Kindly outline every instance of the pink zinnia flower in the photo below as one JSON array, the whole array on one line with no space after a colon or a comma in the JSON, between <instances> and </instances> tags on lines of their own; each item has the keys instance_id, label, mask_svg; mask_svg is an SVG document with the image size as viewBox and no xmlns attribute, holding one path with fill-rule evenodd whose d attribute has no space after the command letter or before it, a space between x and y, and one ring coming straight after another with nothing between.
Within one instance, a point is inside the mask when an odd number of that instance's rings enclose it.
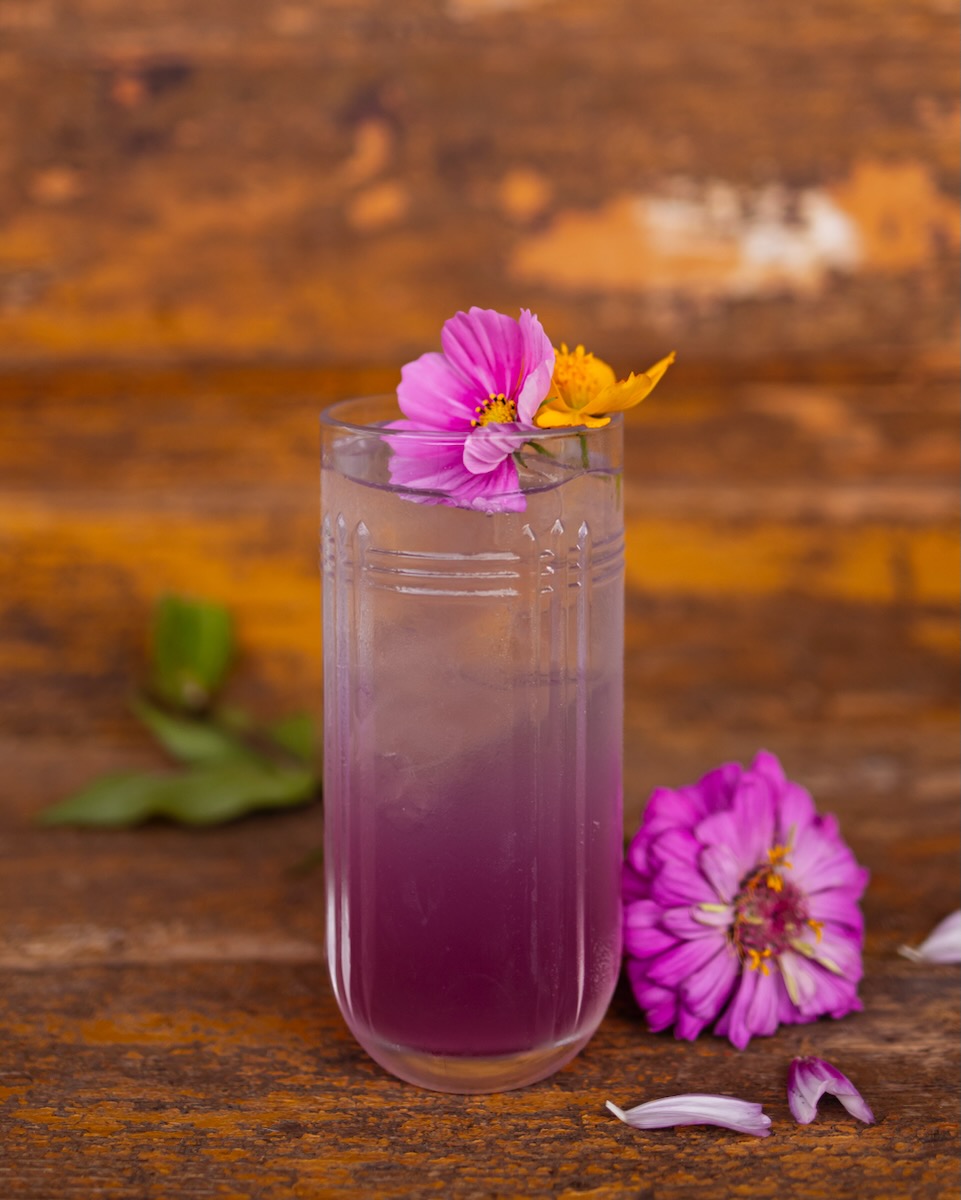
<instances>
[{"instance_id":1,"label":"pink zinnia flower","mask_svg":"<svg viewBox=\"0 0 961 1200\"><path fill-rule=\"evenodd\" d=\"M624 872L625 942L628 975L636 998L655 1032L673 1026L677 1037L692 1040L709 1025L740 1049L753 1037L773 1034L780 1023L806 1023L825 1015L840 1017L862 1008L856 992L862 969L863 920L858 903L869 878L840 837L834 817L817 815L810 794L786 778L775 756L761 751L748 771L733 763L713 771L691 788L655 790L629 850Z\"/></svg>"},{"instance_id":2,"label":"pink zinnia flower","mask_svg":"<svg viewBox=\"0 0 961 1200\"><path fill-rule=\"evenodd\" d=\"M392 457L391 482L424 494L410 497L428 503L445 503L488 511L525 509L513 456L534 426L534 415L550 389L555 353L537 317L523 309L518 320L494 311L472 307L467 313L459 312L444 324L441 337L443 353L430 352L403 367L397 397L405 419L392 423L391 428L405 434L425 434L391 439Z\"/></svg>"}]
</instances>

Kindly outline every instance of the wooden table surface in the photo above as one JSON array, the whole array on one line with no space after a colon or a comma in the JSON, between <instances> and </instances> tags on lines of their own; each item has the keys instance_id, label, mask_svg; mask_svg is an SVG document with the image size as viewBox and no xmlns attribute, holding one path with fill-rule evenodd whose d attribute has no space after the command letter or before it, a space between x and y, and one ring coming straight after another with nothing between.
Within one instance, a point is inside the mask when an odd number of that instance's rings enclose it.
<instances>
[{"instance_id":1,"label":"wooden table surface","mask_svg":"<svg viewBox=\"0 0 961 1200\"><path fill-rule=\"evenodd\" d=\"M959 968L913 964L897 954L958 905L958 605L956 379L924 367L894 375L821 370L806 378L773 365L746 378L679 367L629 423L626 795L631 830L652 787L690 782L714 764L769 748L839 821L859 860L870 868L863 1014L783 1031L740 1052L710 1035L691 1045L649 1033L624 988L588 1049L553 1079L522 1091L478 1099L430 1094L391 1079L353 1043L334 1006L323 960L321 874L294 869L322 834L319 806L197 833L158 824L127 833L42 829L39 811L104 770L159 761L125 706L141 663L148 606L164 590L191 591L235 606L244 650L234 696L267 716L320 704L316 409L337 396L392 387L395 372L296 368L11 370L0 379L0 1190L9 1200L380 1196L671 1197L950 1197L958 1194ZM618 1123L604 1108L686 1091L725 1092L761 1102L775 1124L766 1141L705 1127L641 1134ZM812 1126L795 1126L785 1102L786 1066L800 1051L828 1057L860 1086L879 1123L862 1127L831 1101Z\"/></svg>"}]
</instances>

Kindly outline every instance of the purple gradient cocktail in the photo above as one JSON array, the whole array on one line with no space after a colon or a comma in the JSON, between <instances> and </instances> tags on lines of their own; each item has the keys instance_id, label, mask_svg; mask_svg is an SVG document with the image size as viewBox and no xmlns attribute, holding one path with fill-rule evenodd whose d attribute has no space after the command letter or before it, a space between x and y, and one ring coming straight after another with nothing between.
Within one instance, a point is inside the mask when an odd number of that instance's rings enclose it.
<instances>
[{"instance_id":1,"label":"purple gradient cocktail","mask_svg":"<svg viewBox=\"0 0 961 1200\"><path fill-rule=\"evenodd\" d=\"M410 501L389 483L389 448L374 423L390 416L383 402L358 400L324 414L323 519L325 701L325 793L328 959L338 1004L357 1040L382 1065L404 1079L443 1091L482 1092L521 1086L550 1074L576 1054L594 1032L609 1002L620 964L620 903L623 614L623 524L620 499L620 423L587 432L537 433L521 456L525 511L491 513Z\"/></svg>"}]
</instances>

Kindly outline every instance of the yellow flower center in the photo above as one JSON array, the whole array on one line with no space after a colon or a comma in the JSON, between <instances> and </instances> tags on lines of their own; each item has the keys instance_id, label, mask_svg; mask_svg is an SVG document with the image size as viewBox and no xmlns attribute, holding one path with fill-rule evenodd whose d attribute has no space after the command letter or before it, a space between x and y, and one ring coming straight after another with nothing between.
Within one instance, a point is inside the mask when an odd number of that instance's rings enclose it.
<instances>
[{"instance_id":1,"label":"yellow flower center","mask_svg":"<svg viewBox=\"0 0 961 1200\"><path fill-rule=\"evenodd\" d=\"M743 879L734 903L734 920L730 931L734 946L747 969L768 973L768 960L789 949L806 953L805 930L813 930L817 941L822 938L822 923L810 917L807 898L792 880L783 876L779 871L792 869L790 845L776 844L767 851L767 863L761 862Z\"/></svg>"},{"instance_id":2,"label":"yellow flower center","mask_svg":"<svg viewBox=\"0 0 961 1200\"><path fill-rule=\"evenodd\" d=\"M487 399L475 408L475 418L471 422L473 427L482 426L493 423L512 423L517 421L518 417L517 407L515 401L507 398L503 393L498 394L490 393Z\"/></svg>"},{"instance_id":3,"label":"yellow flower center","mask_svg":"<svg viewBox=\"0 0 961 1200\"><path fill-rule=\"evenodd\" d=\"M578 345L572 353L566 344L562 344L560 352L556 355L551 390L551 394L559 397L567 406L576 410L585 406L606 387L615 381L613 372L609 365L598 359L590 352L586 352L583 345Z\"/></svg>"}]
</instances>

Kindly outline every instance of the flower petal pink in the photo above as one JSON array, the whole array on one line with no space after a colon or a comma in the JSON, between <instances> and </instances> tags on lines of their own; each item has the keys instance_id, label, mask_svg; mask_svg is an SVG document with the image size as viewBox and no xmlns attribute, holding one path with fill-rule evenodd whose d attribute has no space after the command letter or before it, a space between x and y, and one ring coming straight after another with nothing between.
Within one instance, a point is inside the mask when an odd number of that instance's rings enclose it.
<instances>
[{"instance_id":1,"label":"flower petal pink","mask_svg":"<svg viewBox=\"0 0 961 1200\"><path fill-rule=\"evenodd\" d=\"M808 792L786 779L776 757L761 751L748 772L731 763L703 777L698 786L654 792L626 856L624 900L645 905L625 926L626 969L636 998L652 1028L663 1029L673 1021L677 1038L695 1038L707 1024L742 1050L754 1036L772 1035L780 1024L802 1024L823 1016L840 1017L860 1009L857 991L862 972L863 920L858 902L869 879L841 838L834 818L818 816ZM643 920L646 932L632 937L626 926Z\"/></svg>"},{"instance_id":2,"label":"flower petal pink","mask_svg":"<svg viewBox=\"0 0 961 1200\"><path fill-rule=\"evenodd\" d=\"M688 1125L706 1124L756 1136L767 1137L770 1132L771 1119L763 1112L761 1105L726 1096L703 1094L683 1094L645 1103L625 1111L608 1101L605 1106L623 1122L637 1129L649 1130Z\"/></svg>"},{"instance_id":3,"label":"flower petal pink","mask_svg":"<svg viewBox=\"0 0 961 1200\"><path fill-rule=\"evenodd\" d=\"M740 980L730 1002L715 1026L714 1032L721 1036L727 1036L733 1045L740 1050L745 1049L755 1032L749 1023L748 1016L761 973L756 970L746 970L741 973Z\"/></svg>"},{"instance_id":4,"label":"flower petal pink","mask_svg":"<svg viewBox=\"0 0 961 1200\"><path fill-rule=\"evenodd\" d=\"M779 972L771 971L766 974L758 970L758 978L747 1012L746 1020L754 1036L770 1036L777 1031L780 1005L780 991L784 986Z\"/></svg>"},{"instance_id":5,"label":"flower petal pink","mask_svg":"<svg viewBox=\"0 0 961 1200\"><path fill-rule=\"evenodd\" d=\"M513 399L520 375L523 359L523 338L517 320L493 310L473 307L467 312L459 311L443 325L441 343L447 359L463 378L477 382L477 392L483 396L502 394Z\"/></svg>"},{"instance_id":6,"label":"flower petal pink","mask_svg":"<svg viewBox=\"0 0 961 1200\"><path fill-rule=\"evenodd\" d=\"M550 390L555 360L554 350L538 319L529 310L523 309L520 315L519 324L523 341L524 365L527 374L518 391L516 402L520 421L526 425L533 425L536 412Z\"/></svg>"},{"instance_id":7,"label":"flower petal pink","mask_svg":"<svg viewBox=\"0 0 961 1200\"><path fill-rule=\"evenodd\" d=\"M734 988L740 969L737 953L726 939L721 944L719 953L700 968L692 972L679 988L683 1006L707 1023L720 1011Z\"/></svg>"},{"instance_id":8,"label":"flower petal pink","mask_svg":"<svg viewBox=\"0 0 961 1200\"><path fill-rule=\"evenodd\" d=\"M718 841L702 849L698 857L700 869L710 882L719 898L727 903L734 898L739 884L747 869L741 855L728 843ZM716 815L707 820L718 822L720 816Z\"/></svg>"},{"instance_id":9,"label":"flower petal pink","mask_svg":"<svg viewBox=\"0 0 961 1200\"><path fill-rule=\"evenodd\" d=\"M403 436L393 437L386 435L392 451L389 468L391 482L404 498L420 503L471 508L484 512L525 511L526 501L519 488L516 466L509 457L481 476L471 472L463 464L463 441L455 436L448 440L435 433L420 430L407 421L397 421L391 426Z\"/></svg>"},{"instance_id":10,"label":"flower petal pink","mask_svg":"<svg viewBox=\"0 0 961 1200\"><path fill-rule=\"evenodd\" d=\"M795 878L804 880L805 891L809 894L828 888L848 887L857 882L863 888L867 882L867 873L858 869L852 853L840 837L836 819L829 814L812 821L804 830L799 832L791 850L790 859Z\"/></svg>"},{"instance_id":11,"label":"flower petal pink","mask_svg":"<svg viewBox=\"0 0 961 1200\"><path fill-rule=\"evenodd\" d=\"M626 969L631 988L640 1007L644 1010L648 1026L654 1033L670 1027L676 1019L678 1010L678 999L675 990L661 987L648 981L645 975L643 961L628 957Z\"/></svg>"},{"instance_id":12,"label":"flower petal pink","mask_svg":"<svg viewBox=\"0 0 961 1200\"><path fill-rule=\"evenodd\" d=\"M678 940L657 926L651 924L641 916L641 920L635 920L635 905L628 905L625 909L623 934L626 951L638 958L650 958L674 947L678 944Z\"/></svg>"},{"instance_id":13,"label":"flower petal pink","mask_svg":"<svg viewBox=\"0 0 961 1200\"><path fill-rule=\"evenodd\" d=\"M515 424L492 424L475 429L468 435L463 448L463 462L465 467L474 474L486 474L493 470L517 450L524 442L525 436Z\"/></svg>"},{"instance_id":14,"label":"flower petal pink","mask_svg":"<svg viewBox=\"0 0 961 1200\"><path fill-rule=\"evenodd\" d=\"M655 983L669 987L679 987L691 975L713 959L721 948L719 939L704 940L698 939L679 943L663 952L648 965L647 977Z\"/></svg>"},{"instance_id":15,"label":"flower petal pink","mask_svg":"<svg viewBox=\"0 0 961 1200\"><path fill-rule=\"evenodd\" d=\"M660 920L662 927L679 938L696 939L711 936L725 935L733 919L733 911L730 906L720 904L705 910L703 905L695 906L679 906L662 910Z\"/></svg>"},{"instance_id":16,"label":"flower petal pink","mask_svg":"<svg viewBox=\"0 0 961 1200\"><path fill-rule=\"evenodd\" d=\"M397 392L399 405L405 417L427 429L469 432L480 390L457 372L442 354L430 352L403 366Z\"/></svg>"},{"instance_id":17,"label":"flower petal pink","mask_svg":"<svg viewBox=\"0 0 961 1200\"><path fill-rule=\"evenodd\" d=\"M862 1006L857 994L857 979L850 979L826 969L818 963L792 951L786 951L779 956L777 965L784 980L785 986L795 1008L797 1019L790 1023L804 1023L823 1015L839 1018L861 1010ZM787 1021L788 1017L782 1016L782 1020Z\"/></svg>"},{"instance_id":18,"label":"flower petal pink","mask_svg":"<svg viewBox=\"0 0 961 1200\"><path fill-rule=\"evenodd\" d=\"M459 312L445 323L440 337L444 354L454 369L464 378L476 382L479 398L501 394L517 403L520 419L532 426L534 413L549 391L555 353L539 321L527 310L522 310L519 321L493 310L472 307L467 313Z\"/></svg>"},{"instance_id":19,"label":"flower petal pink","mask_svg":"<svg viewBox=\"0 0 961 1200\"><path fill-rule=\"evenodd\" d=\"M522 511L526 508L514 463L508 461L523 443L522 424L533 429L536 410L549 391L555 354L538 319L527 310L522 310L519 321L498 312L474 307L447 320L441 334L443 353L428 353L403 367L397 393L403 415L419 429L463 434L461 449L463 467L469 474L488 477L482 482L472 482L457 475L446 456L431 478L422 479L422 494L407 494L407 498L428 504L448 504L488 511ZM390 443L396 456L425 459L429 456L400 441ZM402 483L406 473L415 471L409 462L392 468L391 481ZM489 405L488 400L501 396L510 404Z\"/></svg>"},{"instance_id":20,"label":"flower petal pink","mask_svg":"<svg viewBox=\"0 0 961 1200\"><path fill-rule=\"evenodd\" d=\"M899 951L902 955L916 962L949 963L961 963L961 910L957 910L942 920L917 949L902 945Z\"/></svg>"},{"instance_id":21,"label":"flower petal pink","mask_svg":"<svg viewBox=\"0 0 961 1200\"><path fill-rule=\"evenodd\" d=\"M875 1119L871 1110L859 1092L845 1075L827 1061L812 1056L795 1058L789 1066L787 1089L789 1108L798 1123L807 1124L813 1121L817 1114L819 1100L825 1093L835 1096L849 1113L864 1123L874 1123Z\"/></svg>"}]
</instances>

